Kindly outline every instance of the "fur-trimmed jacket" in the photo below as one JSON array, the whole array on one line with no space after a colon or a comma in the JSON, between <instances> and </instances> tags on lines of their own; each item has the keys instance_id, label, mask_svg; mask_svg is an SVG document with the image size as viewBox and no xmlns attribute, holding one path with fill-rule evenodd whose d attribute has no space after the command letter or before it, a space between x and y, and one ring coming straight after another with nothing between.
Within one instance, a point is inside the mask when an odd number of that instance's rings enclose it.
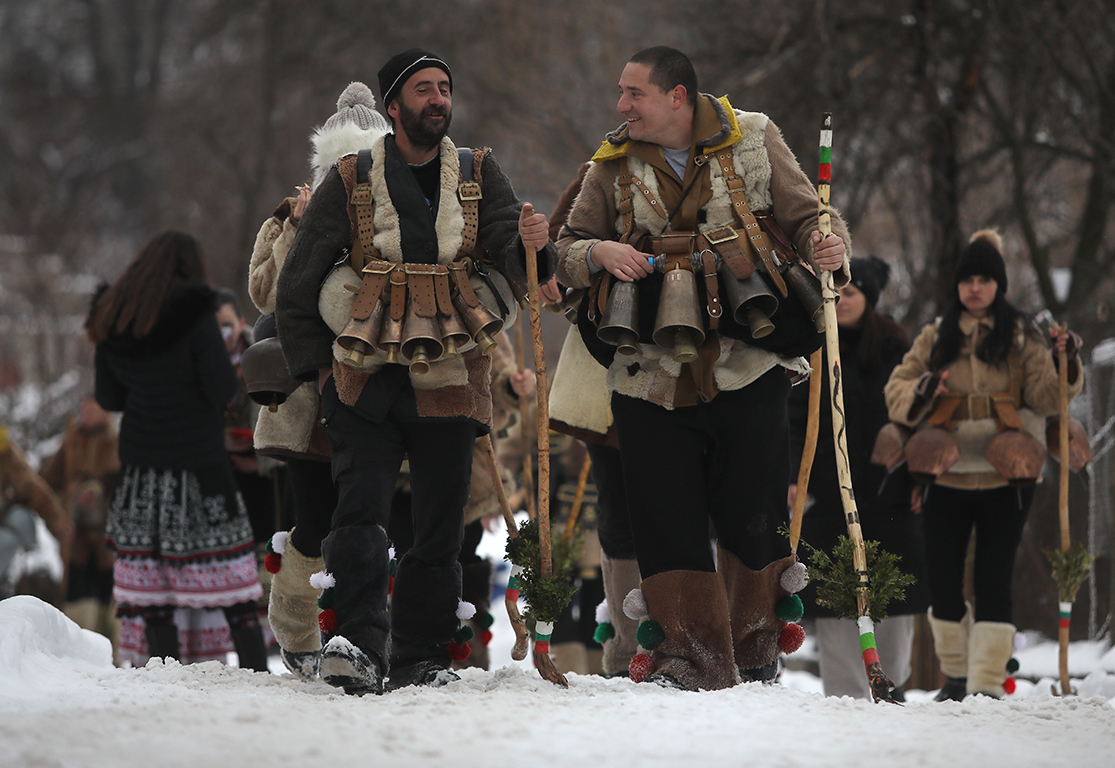
<instances>
[{"instance_id":1,"label":"fur-trimmed jacket","mask_svg":"<svg viewBox=\"0 0 1115 768\"><path fill-rule=\"evenodd\" d=\"M355 230L349 211L349 191L355 183L355 157L347 157L331 169L311 198L278 281L276 312L279 336L290 371L297 379L316 380L319 370L332 367L341 402L354 406L370 377L379 375L383 361L372 359L376 367L366 372L354 371L336 360L333 343L355 297L349 292L335 292L340 298L326 296L321 288L338 264L343 264ZM475 350L434 361L428 374L409 377L416 396L419 417L466 418L491 427L490 359ZM477 239L492 267L508 279L525 286L525 252L517 231L521 202L490 152L484 158L478 174L482 191ZM456 146L446 137L440 148L440 191L433 223L437 241L428 243L429 254L445 265L456 258L464 227L463 211L458 196L460 161ZM387 151L395 151L393 138L384 137L372 146L372 166L369 178L374 206L375 246L382 260L401 262L409 260L403 250L400 217L394 205L385 172ZM550 243L538 253L539 280L545 281L553 274L557 253Z\"/></svg>"},{"instance_id":2,"label":"fur-trimmed jacket","mask_svg":"<svg viewBox=\"0 0 1115 768\"><path fill-rule=\"evenodd\" d=\"M327 438L319 423L320 398L315 382L306 382L288 396L287 400L274 411L264 409L260 411L254 434L255 449L264 455L329 460L330 452ZM291 217L296 198L285 198L257 233L249 268L249 295L258 310L265 315L275 311L278 278L298 228L298 222ZM337 126L316 128L311 138L312 150L310 161L314 189L319 186L337 159L370 146L385 134L379 129L363 130L351 122Z\"/></svg>"},{"instance_id":3,"label":"fur-trimmed jacket","mask_svg":"<svg viewBox=\"0 0 1115 768\"><path fill-rule=\"evenodd\" d=\"M963 337L959 356L942 370L948 372L946 386L951 393L990 395L1010 392L1013 373L1021 385L1020 397L1015 406L1026 429L1040 441L1045 439L1045 418L1059 412L1059 391L1058 374L1050 348L1031 327L1020 325L1005 364L991 365L980 359L974 351L994 325L993 317L977 318L965 311L960 313L959 326ZM924 421L935 409L938 399L918 396L918 383L924 373L931 371L930 358L938 333L938 320L924 327L899 365L893 371L885 387L885 395L891 421L911 427L924 426ZM967 490L999 488L1008 484L983 455L987 445L999 431L997 420L989 418L963 418L954 428L961 459L949 470L934 481L943 486ZM1084 378L1078 357L1070 365L1069 400L1082 390Z\"/></svg>"},{"instance_id":4,"label":"fur-trimmed jacket","mask_svg":"<svg viewBox=\"0 0 1115 768\"><path fill-rule=\"evenodd\" d=\"M817 229L817 193L773 123L765 114L734 110L727 101L701 93L695 113L690 165L694 155L732 147L734 170L744 179L744 189L751 211L768 211L805 259L812 261L811 233ZM609 135L598 150L559 241L559 282L572 287L588 287L592 276L587 259L590 248L600 240L616 240L622 233L622 217L617 213L622 192L618 180L623 156L627 158L630 173L640 179L651 197L659 199L668 210L683 196L681 182L669 166L659 146L628 139L626 125ZM674 361L670 351L653 344L643 344L635 357L617 357L606 375L609 390L673 409L682 366ZM748 385L777 365L802 373L809 371L803 358L786 358L721 335L719 358L712 370L718 390L734 390ZM709 162L711 189L701 193L699 230L708 232L725 225L738 226L733 215L733 205L718 162ZM640 194L633 196L635 229L661 235L667 223ZM849 246L844 269L833 275L838 286L848 282L847 261L851 254L850 241L843 219L833 210L832 229Z\"/></svg>"}]
</instances>

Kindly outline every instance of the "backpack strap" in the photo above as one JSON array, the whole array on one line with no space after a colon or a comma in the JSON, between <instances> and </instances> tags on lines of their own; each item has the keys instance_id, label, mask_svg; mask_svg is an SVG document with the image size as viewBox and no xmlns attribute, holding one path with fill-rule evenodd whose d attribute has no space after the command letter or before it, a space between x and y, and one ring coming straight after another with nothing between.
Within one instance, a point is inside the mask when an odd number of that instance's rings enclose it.
<instances>
[{"instance_id":1,"label":"backpack strap","mask_svg":"<svg viewBox=\"0 0 1115 768\"><path fill-rule=\"evenodd\" d=\"M374 233L374 209L370 179L370 173L372 166L372 149L362 149L357 153L356 182L350 194L349 203L355 214L354 219L357 231L353 241L350 262L354 270L360 273L368 260L378 260L381 256L373 243Z\"/></svg>"},{"instance_id":2,"label":"backpack strap","mask_svg":"<svg viewBox=\"0 0 1115 768\"><path fill-rule=\"evenodd\" d=\"M459 171L458 196L462 209L464 224L462 235L462 242L458 254L458 259L471 254L476 250L478 236L479 202L482 198L481 185L482 181L480 169L484 158L490 152L490 148L458 148L460 170Z\"/></svg>"},{"instance_id":3,"label":"backpack strap","mask_svg":"<svg viewBox=\"0 0 1115 768\"><path fill-rule=\"evenodd\" d=\"M734 166L732 149L728 147L715 153L719 163L723 179L733 204L732 208L738 223L743 227L746 238L756 256L763 262L767 273L784 297L788 296L787 288L778 268L778 259L766 233L760 226L747 202L743 178L737 174Z\"/></svg>"}]
</instances>

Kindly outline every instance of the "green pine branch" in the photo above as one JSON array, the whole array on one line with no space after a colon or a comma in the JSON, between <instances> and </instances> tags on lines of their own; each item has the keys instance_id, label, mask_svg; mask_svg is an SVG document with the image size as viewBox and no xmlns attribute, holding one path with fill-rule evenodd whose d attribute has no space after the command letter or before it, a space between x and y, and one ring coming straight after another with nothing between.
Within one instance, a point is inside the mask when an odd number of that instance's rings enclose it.
<instances>
[{"instance_id":1,"label":"green pine branch","mask_svg":"<svg viewBox=\"0 0 1115 768\"><path fill-rule=\"evenodd\" d=\"M567 543L562 536L552 541L552 560L553 576L544 576L540 573L541 553L538 520L527 520L520 525L518 537L508 539L506 549L508 561L524 569L518 577L521 595L529 606L525 616L529 620L555 623L571 600L576 590L572 576L584 536L580 533Z\"/></svg>"},{"instance_id":2,"label":"green pine branch","mask_svg":"<svg viewBox=\"0 0 1115 768\"><path fill-rule=\"evenodd\" d=\"M861 581L854 565L854 545L847 536L841 535L831 554L813 547L802 539L801 543L808 551L808 570L810 581L816 585L816 603L833 611L837 616L856 620L859 615L857 596ZM881 549L878 541L864 541L868 574L868 600L870 617L877 622L888 617L887 608L892 602L905 599L905 588L916 581L914 575L903 572L899 567L900 557Z\"/></svg>"},{"instance_id":3,"label":"green pine branch","mask_svg":"<svg viewBox=\"0 0 1115 768\"><path fill-rule=\"evenodd\" d=\"M1053 577L1058 586L1058 602L1074 602L1079 589L1088 577L1091 565L1095 558L1092 554L1088 553L1084 545L1078 541L1073 544L1068 550L1063 552L1058 549L1044 549L1043 552L1051 564Z\"/></svg>"}]
</instances>

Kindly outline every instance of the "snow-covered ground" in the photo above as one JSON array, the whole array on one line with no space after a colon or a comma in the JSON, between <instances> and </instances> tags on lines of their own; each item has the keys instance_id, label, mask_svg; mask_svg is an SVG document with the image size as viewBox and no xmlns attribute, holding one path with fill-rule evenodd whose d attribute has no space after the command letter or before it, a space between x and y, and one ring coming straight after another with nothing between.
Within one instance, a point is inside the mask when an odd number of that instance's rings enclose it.
<instances>
[{"instance_id":1,"label":"snow-covered ground","mask_svg":"<svg viewBox=\"0 0 1115 768\"><path fill-rule=\"evenodd\" d=\"M0 601L0 766L57 768L179 766L445 766L453 768L519 766L777 766L981 766L1111 766L1115 749L1115 652L1097 643L1074 643L1070 656L1078 696L1061 698L1049 694L1058 669L1056 643L1032 643L1017 654L1024 671L1045 676L1034 684L1020 679L1017 692L1001 702L980 697L960 703L933 704L930 692L909 691L904 706L822 697L820 680L805 672L785 671L779 685L746 684L721 692L685 693L619 679L570 675L567 690L543 681L527 662L511 662L511 627L499 610L491 647L493 671L463 670L461 680L439 689L404 689L379 697L349 697L322 683L304 683L284 674L253 673L214 662L186 666L154 660L143 668L114 668L108 640L74 625L56 609L30 596Z\"/></svg>"}]
</instances>

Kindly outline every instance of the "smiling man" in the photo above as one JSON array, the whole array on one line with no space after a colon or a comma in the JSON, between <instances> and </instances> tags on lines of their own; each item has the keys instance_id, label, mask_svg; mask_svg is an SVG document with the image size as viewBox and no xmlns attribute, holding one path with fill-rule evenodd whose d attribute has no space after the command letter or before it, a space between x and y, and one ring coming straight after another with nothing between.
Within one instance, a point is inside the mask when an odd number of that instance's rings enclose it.
<instances>
[{"instance_id":1,"label":"smiling man","mask_svg":"<svg viewBox=\"0 0 1115 768\"><path fill-rule=\"evenodd\" d=\"M834 213L833 234L824 239L817 230L817 193L766 114L736 110L726 99L699 93L695 71L684 53L657 46L633 55L620 76L617 109L625 122L602 142L559 239L559 281L599 297L623 282L636 282L640 344L635 354L615 354L607 377L648 616L664 628L665 640L653 650L653 682L695 690L725 688L742 680L770 680L776 675L781 625L773 605L795 587L782 576L794 562L778 527L788 521L785 502L789 476L787 404L789 373L809 370L793 344L777 348L730 319L728 285L762 273L781 304L770 320L786 329L795 310L794 294L781 293L779 261L795 258L786 247L776 255L768 231L778 226L814 268L834 271L837 285L847 283L848 239L844 222ZM672 311L688 302L695 344L686 351L654 327L655 307ZM718 539L715 559L709 541L710 519ZM810 322L805 343L820 344Z\"/></svg>"},{"instance_id":2,"label":"smiling man","mask_svg":"<svg viewBox=\"0 0 1115 768\"><path fill-rule=\"evenodd\" d=\"M367 338L369 353L351 356L334 341L352 317L367 321L376 305L396 318L427 317L471 296L474 282L496 293L500 276L525 285L525 246L537 249L541 280L550 278L556 259L545 216L529 212L488 150L458 149L447 136L452 117L453 79L449 65L432 53L413 49L392 57L378 74L383 99L395 131L374 140L368 150L342 158L317 187L305 211L277 284L276 320L285 358L294 377L320 382L323 425L329 439L338 497L330 534L322 542L329 610L319 672L325 681L358 695L412 685L440 685L457 678L449 669L462 585L462 570L458 562L475 439L492 428L491 359L478 345L463 342L460 350L420 335L422 355L406 351L407 324L394 342L381 333ZM388 613L389 557L385 528L403 456L409 460L412 489L413 547L398 561ZM365 277L359 300L327 276L347 265ZM509 289L494 312L505 313L516 304ZM438 350L426 356L427 343Z\"/></svg>"}]
</instances>

